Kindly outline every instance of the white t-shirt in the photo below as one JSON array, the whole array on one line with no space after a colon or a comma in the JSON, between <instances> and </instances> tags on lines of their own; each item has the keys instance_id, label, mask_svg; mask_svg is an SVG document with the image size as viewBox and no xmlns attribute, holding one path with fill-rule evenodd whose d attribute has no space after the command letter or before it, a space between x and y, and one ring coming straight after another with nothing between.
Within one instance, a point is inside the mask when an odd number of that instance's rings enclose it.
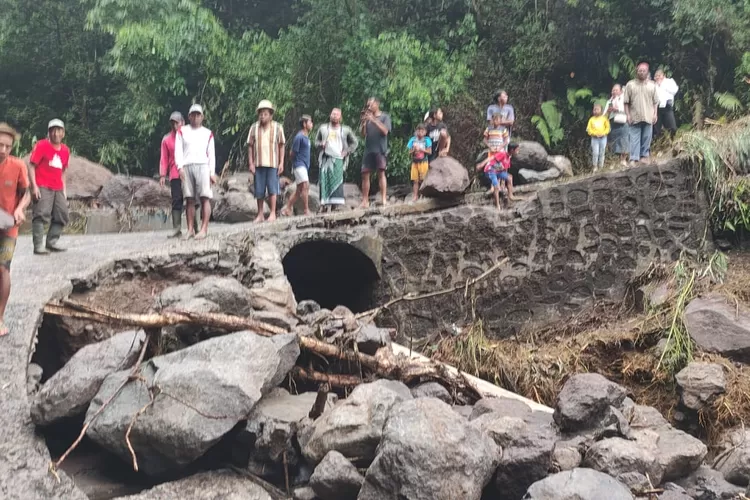
<instances>
[{"instance_id":1,"label":"white t-shirt","mask_svg":"<svg viewBox=\"0 0 750 500\"><path fill-rule=\"evenodd\" d=\"M657 88L657 94L659 102L658 108L662 108L666 107L668 101L674 101L674 98L677 93L679 88L674 79L670 78L664 78L660 84L658 83L656 84Z\"/></svg>"},{"instance_id":2,"label":"white t-shirt","mask_svg":"<svg viewBox=\"0 0 750 500\"><path fill-rule=\"evenodd\" d=\"M334 127L328 124L327 127L328 136L324 138L325 142L325 154L334 158L343 158L344 146L342 130L342 126Z\"/></svg>"},{"instance_id":3,"label":"white t-shirt","mask_svg":"<svg viewBox=\"0 0 750 500\"><path fill-rule=\"evenodd\" d=\"M176 135L175 146L175 162L179 170L186 165L193 164L208 164L211 172L215 172L215 150L213 133L208 129L202 126L198 128L194 128L189 125L185 125L181 127Z\"/></svg>"}]
</instances>

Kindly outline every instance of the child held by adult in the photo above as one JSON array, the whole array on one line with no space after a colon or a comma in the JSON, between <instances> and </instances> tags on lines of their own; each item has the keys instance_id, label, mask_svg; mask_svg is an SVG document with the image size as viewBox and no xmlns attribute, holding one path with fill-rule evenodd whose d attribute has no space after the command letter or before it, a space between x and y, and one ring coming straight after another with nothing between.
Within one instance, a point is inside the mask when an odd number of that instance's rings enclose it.
<instances>
[{"instance_id":1,"label":"child held by adult","mask_svg":"<svg viewBox=\"0 0 750 500\"><path fill-rule=\"evenodd\" d=\"M432 140L426 136L427 132L425 124L421 123L416 127L415 134L408 142L407 147L410 152L412 158L411 171L411 179L413 183L413 200L417 202L418 198L419 188L421 184L425 180L429 167L428 159L432 151Z\"/></svg>"},{"instance_id":2,"label":"child held by adult","mask_svg":"<svg viewBox=\"0 0 750 500\"><path fill-rule=\"evenodd\" d=\"M501 150L493 154L487 161L484 170L492 184L492 190L496 208L500 209L499 196L501 187L500 181L504 182L506 186L508 194L508 200L512 201L516 199L513 195L513 181L512 176L509 172L511 164L511 158L517 153L519 146L515 143L510 143L507 148L507 151Z\"/></svg>"},{"instance_id":3,"label":"child held by adult","mask_svg":"<svg viewBox=\"0 0 750 500\"><path fill-rule=\"evenodd\" d=\"M488 158L490 158L497 152L505 150L509 142L509 133L507 127L502 125L502 116L499 112L492 115L492 122L486 129L484 133L484 142L489 150Z\"/></svg>"},{"instance_id":4,"label":"child held by adult","mask_svg":"<svg viewBox=\"0 0 750 500\"><path fill-rule=\"evenodd\" d=\"M610 132L610 125L608 117L603 114L601 104L594 104L593 109L593 116L589 119L586 131L591 138L592 157L593 169L595 173L599 168L603 169L607 142L607 137Z\"/></svg>"}]
</instances>

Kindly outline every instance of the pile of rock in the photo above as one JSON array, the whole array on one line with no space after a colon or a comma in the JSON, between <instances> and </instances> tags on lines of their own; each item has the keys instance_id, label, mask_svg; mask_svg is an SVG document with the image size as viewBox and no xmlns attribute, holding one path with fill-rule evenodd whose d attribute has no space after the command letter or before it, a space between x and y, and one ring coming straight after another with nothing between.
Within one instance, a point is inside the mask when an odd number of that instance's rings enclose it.
<instances>
[{"instance_id":1,"label":"pile of rock","mask_svg":"<svg viewBox=\"0 0 750 500\"><path fill-rule=\"evenodd\" d=\"M163 331L161 344L172 348L141 363L136 380L128 380L145 336L143 332L128 331L78 351L65 367L52 376L32 398L32 419L41 426L83 414L91 424L86 434L96 443L157 480L226 461L281 488L289 487L296 499L364 500L388 498L429 499L630 500L647 491L662 490L661 499L726 498L743 491L750 478L750 434L740 429L726 434L726 448L712 468L703 464L708 449L700 440L671 426L656 409L638 405L628 398L624 388L596 374L571 375L561 391L554 411L538 411L520 400L488 397L467 405L460 396L432 380L412 379L410 387L399 381L382 379L360 384L341 400L328 388L302 383L295 386L288 381L313 362L300 351L300 338L324 339L337 346L356 344L358 351L379 359L392 355L391 331L362 323L343 306L330 311L309 300L296 305L273 246L260 243L250 251L251 270L242 283L229 277L209 277L191 285L179 285L166 289L155 300L154 309L226 313L256 319L287 332L266 337L249 331L233 332L185 326ZM230 489L246 492L248 498L273 498L272 493L229 471L212 471L160 486L134 497L144 500L170 497L215 498ZM717 375L715 367L696 364L678 376L685 407L707 404L719 393L722 385L704 375Z\"/></svg>"}]
</instances>

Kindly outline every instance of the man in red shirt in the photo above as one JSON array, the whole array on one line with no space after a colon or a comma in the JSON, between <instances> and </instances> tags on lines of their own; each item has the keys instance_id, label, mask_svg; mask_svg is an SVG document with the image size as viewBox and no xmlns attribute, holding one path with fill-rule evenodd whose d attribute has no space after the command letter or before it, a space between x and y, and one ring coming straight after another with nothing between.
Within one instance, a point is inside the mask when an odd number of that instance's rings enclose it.
<instances>
[{"instance_id":1,"label":"man in red shirt","mask_svg":"<svg viewBox=\"0 0 750 500\"><path fill-rule=\"evenodd\" d=\"M177 132L184 124L184 118L180 112L174 111L170 117L170 125L171 129L169 133L163 137L161 144L160 167L160 184L164 188L166 179L169 179L172 201L172 211L173 233L168 237L173 238L181 236L181 223L183 207L183 202L182 183L180 177L179 171L175 162L175 141Z\"/></svg>"},{"instance_id":2,"label":"man in red shirt","mask_svg":"<svg viewBox=\"0 0 750 500\"><path fill-rule=\"evenodd\" d=\"M10 155L14 143L17 139L17 132L5 123L0 123L0 337L8 334L8 329L3 320L5 310L10 294L10 266L16 244L18 233L18 227L25 219L25 209L30 204L29 184L25 165L23 161Z\"/></svg>"},{"instance_id":3,"label":"man in red shirt","mask_svg":"<svg viewBox=\"0 0 750 500\"><path fill-rule=\"evenodd\" d=\"M29 177L34 202L33 209L32 228L34 253L43 255L53 251L65 251L58 244L63 228L69 221L65 181L65 171L68 166L70 152L67 146L62 143L65 136L64 123L57 118L48 123L48 139L43 139L37 142L33 149L30 160ZM46 222L50 224L45 246L44 243L44 226Z\"/></svg>"}]
</instances>

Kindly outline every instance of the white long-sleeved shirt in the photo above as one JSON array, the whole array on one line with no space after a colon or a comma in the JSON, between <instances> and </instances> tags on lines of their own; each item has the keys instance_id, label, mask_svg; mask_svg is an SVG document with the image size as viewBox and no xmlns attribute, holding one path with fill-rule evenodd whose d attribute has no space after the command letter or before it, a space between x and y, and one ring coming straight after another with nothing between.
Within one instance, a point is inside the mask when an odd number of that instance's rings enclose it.
<instances>
[{"instance_id":1,"label":"white long-sleeved shirt","mask_svg":"<svg viewBox=\"0 0 750 500\"><path fill-rule=\"evenodd\" d=\"M678 92L679 88L674 79L665 77L660 84L657 84L657 94L659 101L658 107L662 108L666 107L668 101L673 101L675 96Z\"/></svg>"},{"instance_id":2,"label":"white long-sleeved shirt","mask_svg":"<svg viewBox=\"0 0 750 500\"><path fill-rule=\"evenodd\" d=\"M208 129L202 126L198 128L194 128L189 125L184 125L178 131L176 135L175 146L175 163L180 171L185 165L194 164L208 164L211 172L215 172L215 149L213 133Z\"/></svg>"}]
</instances>

